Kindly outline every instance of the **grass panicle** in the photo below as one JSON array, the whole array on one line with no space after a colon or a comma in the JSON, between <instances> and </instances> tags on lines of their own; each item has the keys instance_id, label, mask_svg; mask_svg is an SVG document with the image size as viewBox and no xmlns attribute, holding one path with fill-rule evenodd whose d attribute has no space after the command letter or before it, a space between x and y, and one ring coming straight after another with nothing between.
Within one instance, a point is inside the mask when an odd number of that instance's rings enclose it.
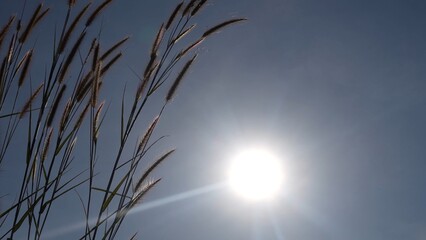
<instances>
[{"instance_id":1,"label":"grass panicle","mask_svg":"<svg viewBox=\"0 0 426 240\"><path fill-rule=\"evenodd\" d=\"M34 26L38 24L47 14L50 10L50 8L46 8L48 9L45 9L42 13L38 15L34 23Z\"/></svg>"},{"instance_id":2,"label":"grass panicle","mask_svg":"<svg viewBox=\"0 0 426 240\"><path fill-rule=\"evenodd\" d=\"M100 76L103 76L117 61L124 55L120 52L116 54L106 65L102 67L101 71Z\"/></svg>"},{"instance_id":3,"label":"grass panicle","mask_svg":"<svg viewBox=\"0 0 426 240\"><path fill-rule=\"evenodd\" d=\"M138 144L137 151L135 152L140 153L144 150L144 149L146 146L151 135L159 120L159 116L156 116L149 126L148 128L141 139L140 140Z\"/></svg>"},{"instance_id":4,"label":"grass panicle","mask_svg":"<svg viewBox=\"0 0 426 240\"><path fill-rule=\"evenodd\" d=\"M170 88L166 96L166 100L167 102L171 100L174 96L176 91L182 80L185 75L190 67L193 63L197 56L198 55L194 55L184 66L183 68L179 73L177 77Z\"/></svg>"},{"instance_id":5,"label":"grass panicle","mask_svg":"<svg viewBox=\"0 0 426 240\"><path fill-rule=\"evenodd\" d=\"M59 132L63 132L68 122L71 112L73 103L71 98L69 98L66 104L63 112L61 118L59 128Z\"/></svg>"},{"instance_id":6,"label":"grass panicle","mask_svg":"<svg viewBox=\"0 0 426 240\"><path fill-rule=\"evenodd\" d=\"M172 13L169 17L168 22L167 20L165 28L167 31L172 24L178 13L182 7L184 3L183 1L181 2L177 5Z\"/></svg>"},{"instance_id":7,"label":"grass panicle","mask_svg":"<svg viewBox=\"0 0 426 240\"><path fill-rule=\"evenodd\" d=\"M9 64L11 62L14 51L15 46L16 42L16 35L14 35L10 41L9 46L7 53L7 64Z\"/></svg>"},{"instance_id":8,"label":"grass panicle","mask_svg":"<svg viewBox=\"0 0 426 240\"><path fill-rule=\"evenodd\" d=\"M59 46L58 51L59 54L63 52L64 51L66 46L70 39L72 34L83 16L91 5L91 2L89 2L77 15L73 21L68 28L60 42Z\"/></svg>"},{"instance_id":9,"label":"grass panicle","mask_svg":"<svg viewBox=\"0 0 426 240\"><path fill-rule=\"evenodd\" d=\"M0 69L0 76L1 86L3 86L3 82L4 80L3 76L5 75L7 62L7 58L5 57L2 62Z\"/></svg>"},{"instance_id":10,"label":"grass panicle","mask_svg":"<svg viewBox=\"0 0 426 240\"><path fill-rule=\"evenodd\" d=\"M0 31L0 50L3 42L3 41L7 34L14 21L16 17L15 16L11 16L8 21L3 27Z\"/></svg>"},{"instance_id":11,"label":"grass panicle","mask_svg":"<svg viewBox=\"0 0 426 240\"><path fill-rule=\"evenodd\" d=\"M103 61L113 52L126 42L129 38L129 36L126 37L119 41L111 47L103 54L102 55L100 58L101 61Z\"/></svg>"},{"instance_id":12,"label":"grass panicle","mask_svg":"<svg viewBox=\"0 0 426 240\"><path fill-rule=\"evenodd\" d=\"M192 24L191 26L186 29L175 38L172 41L173 44L177 42L193 30L196 26L196 24Z\"/></svg>"},{"instance_id":13,"label":"grass panicle","mask_svg":"<svg viewBox=\"0 0 426 240\"><path fill-rule=\"evenodd\" d=\"M23 118L25 115L29 110L30 109L32 104L38 95L41 91L44 85L44 83L42 83L32 94L28 100L26 102L19 115L19 118Z\"/></svg>"},{"instance_id":14,"label":"grass panicle","mask_svg":"<svg viewBox=\"0 0 426 240\"><path fill-rule=\"evenodd\" d=\"M90 26L97 17L101 12L103 10L113 1L111 0L105 0L103 3L98 6L90 16L86 22L86 27Z\"/></svg>"},{"instance_id":15,"label":"grass panicle","mask_svg":"<svg viewBox=\"0 0 426 240\"><path fill-rule=\"evenodd\" d=\"M243 18L239 18L237 19L233 19L223 22L222 23L215 26L206 31L205 33L201 36L205 38L214 33L219 31L220 29L224 28L229 25L234 24L238 22L244 21L248 19Z\"/></svg>"},{"instance_id":16,"label":"grass panicle","mask_svg":"<svg viewBox=\"0 0 426 240\"><path fill-rule=\"evenodd\" d=\"M68 5L70 8L74 6L76 4L76 0L68 0Z\"/></svg>"},{"instance_id":17,"label":"grass panicle","mask_svg":"<svg viewBox=\"0 0 426 240\"><path fill-rule=\"evenodd\" d=\"M30 64L32 59L33 53L33 48L26 53L26 54L24 58L25 59L23 65L23 66L20 77L19 76L18 86L21 87L25 80L27 76Z\"/></svg>"},{"instance_id":18,"label":"grass panicle","mask_svg":"<svg viewBox=\"0 0 426 240\"><path fill-rule=\"evenodd\" d=\"M191 12L191 16L192 16L196 15L205 4L208 1L206 0L200 0L200 1L194 8Z\"/></svg>"},{"instance_id":19,"label":"grass panicle","mask_svg":"<svg viewBox=\"0 0 426 240\"><path fill-rule=\"evenodd\" d=\"M74 45L72 49L68 55L64 63L64 65L60 74L59 79L59 83L61 83L63 82L72 62L84 39L86 35L86 32L83 32L77 40Z\"/></svg>"},{"instance_id":20,"label":"grass panicle","mask_svg":"<svg viewBox=\"0 0 426 240\"><path fill-rule=\"evenodd\" d=\"M35 26L36 20L43 6L43 4L39 4L37 8L35 10L32 16L23 32L20 37L19 40L20 43L24 43L32 30L33 30L34 26Z\"/></svg>"},{"instance_id":21,"label":"grass panicle","mask_svg":"<svg viewBox=\"0 0 426 240\"><path fill-rule=\"evenodd\" d=\"M99 119L105 103L105 101L102 101L99 105L96 111L94 121L96 124L97 127L99 123Z\"/></svg>"},{"instance_id":22,"label":"grass panicle","mask_svg":"<svg viewBox=\"0 0 426 240\"><path fill-rule=\"evenodd\" d=\"M143 184L148 177L156 167L160 164L166 159L174 152L175 152L175 149L171 149L173 150L170 150L157 159L143 174L138 181L135 187L137 193L140 190L143 185Z\"/></svg>"},{"instance_id":23,"label":"grass panicle","mask_svg":"<svg viewBox=\"0 0 426 240\"><path fill-rule=\"evenodd\" d=\"M102 62L98 62L96 67L95 72L94 80L92 81L93 85L92 86L92 90L91 103L92 107L95 107L97 105L97 101L99 96L99 89L101 81L101 74Z\"/></svg>"},{"instance_id":24,"label":"grass panicle","mask_svg":"<svg viewBox=\"0 0 426 240\"><path fill-rule=\"evenodd\" d=\"M74 127L76 129L80 127L84 120L89 109L90 105L90 103L88 103L80 114L78 118Z\"/></svg>"},{"instance_id":25,"label":"grass panicle","mask_svg":"<svg viewBox=\"0 0 426 240\"><path fill-rule=\"evenodd\" d=\"M93 71L89 71L82 80L79 81L75 92L75 97L78 103L82 101L91 85L91 81L93 81Z\"/></svg>"},{"instance_id":26,"label":"grass panicle","mask_svg":"<svg viewBox=\"0 0 426 240\"><path fill-rule=\"evenodd\" d=\"M199 46L205 39L206 38L201 38L199 39L195 42L179 52L176 58L179 59L184 56L189 52Z\"/></svg>"},{"instance_id":27,"label":"grass panicle","mask_svg":"<svg viewBox=\"0 0 426 240\"><path fill-rule=\"evenodd\" d=\"M153 72L150 70L152 70L155 62L157 58L157 54L155 53L156 54L151 54L150 60L147 65L144 71L144 74L143 75L145 79L149 74L149 72Z\"/></svg>"},{"instance_id":28,"label":"grass panicle","mask_svg":"<svg viewBox=\"0 0 426 240\"><path fill-rule=\"evenodd\" d=\"M53 133L53 128L50 127L48 130L48 135L47 133L46 138L44 144L43 151L42 149L41 161L44 162L47 156L50 144L51 144L51 140Z\"/></svg>"},{"instance_id":29,"label":"grass panicle","mask_svg":"<svg viewBox=\"0 0 426 240\"><path fill-rule=\"evenodd\" d=\"M149 77L152 73L154 69L153 67L153 70L148 73L146 78L145 76L141 82L140 80L136 93L136 99L139 100L141 99L146 89L150 79L150 77Z\"/></svg>"},{"instance_id":30,"label":"grass panicle","mask_svg":"<svg viewBox=\"0 0 426 240\"><path fill-rule=\"evenodd\" d=\"M130 208L132 208L138 204L140 204L143 197L157 184L161 181L161 178L153 181L150 181L147 183L143 185L142 184L138 190L137 188L137 193L135 197L134 197L130 206Z\"/></svg>"},{"instance_id":31,"label":"grass panicle","mask_svg":"<svg viewBox=\"0 0 426 240\"><path fill-rule=\"evenodd\" d=\"M64 95L64 93L66 89L66 85L64 83L61 88L54 102L52 107L47 121L47 125L48 127L52 126L52 123L58 109L59 105L60 102Z\"/></svg>"},{"instance_id":32,"label":"grass panicle","mask_svg":"<svg viewBox=\"0 0 426 240\"><path fill-rule=\"evenodd\" d=\"M100 121L99 121L104 105L105 101L102 101L97 108L94 119L93 124L93 129L94 133L93 136L95 140L97 140L99 135Z\"/></svg>"},{"instance_id":33,"label":"grass panicle","mask_svg":"<svg viewBox=\"0 0 426 240\"><path fill-rule=\"evenodd\" d=\"M157 54L157 52L159 48L161 42L163 38L165 31L165 29L164 24L162 24L157 34L154 42L152 46L151 52L151 56L155 54Z\"/></svg>"},{"instance_id":34,"label":"grass panicle","mask_svg":"<svg viewBox=\"0 0 426 240\"><path fill-rule=\"evenodd\" d=\"M185 8L182 13L182 16L186 16L186 15L190 14L191 9L194 7L197 1L198 0L191 0Z\"/></svg>"},{"instance_id":35,"label":"grass panicle","mask_svg":"<svg viewBox=\"0 0 426 240\"><path fill-rule=\"evenodd\" d=\"M100 46L98 42L96 42L95 45L93 54L92 63L92 71L95 72L96 72L96 68L98 67L98 62L99 56Z\"/></svg>"}]
</instances>

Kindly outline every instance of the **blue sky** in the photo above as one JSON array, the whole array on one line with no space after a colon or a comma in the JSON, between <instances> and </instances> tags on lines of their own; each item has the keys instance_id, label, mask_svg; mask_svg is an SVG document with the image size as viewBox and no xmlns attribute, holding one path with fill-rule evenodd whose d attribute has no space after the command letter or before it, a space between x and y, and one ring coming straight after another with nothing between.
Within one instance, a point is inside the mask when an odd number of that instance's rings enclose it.
<instances>
[{"instance_id":1,"label":"blue sky","mask_svg":"<svg viewBox=\"0 0 426 240\"><path fill-rule=\"evenodd\" d=\"M245 17L249 20L216 34L199 49L200 56L181 86L175 99L163 116L157 135L171 135L157 150L157 154L162 152L162 148L177 147L177 153L154 174L163 178L162 182L146 199L147 203L163 199L163 205L144 209L129 216L121 234L129 237L136 228L141 239L296 239L300 240L321 239L387 239L391 240L408 239L418 240L426 238L426 158L426 110L426 2L418 0L320 0L293 0L237 1L211 0L198 19L199 29L205 29L228 18ZM111 27L103 29L102 36L105 43L111 43L130 33L132 38L125 51L127 55L113 72L103 94L119 99L124 80L131 86L133 77L127 66L138 67L147 60L149 48L158 27L178 1L145 1L116 0L104 15L103 24ZM280 198L269 204L248 204L225 188L214 186L224 181L230 156L240 147L260 144L274 150L282 159L288 178ZM57 213L52 228L59 228L70 219L76 223L80 217L65 209ZM2 0L0 13L2 22L19 1ZM65 201L74 204L79 199L71 194ZM101 150L107 157L111 149L105 144ZM73 233L65 233L63 237L72 239ZM46 5L58 5L53 1L47 1ZM115 132L111 126L111 138Z\"/></svg>"}]
</instances>

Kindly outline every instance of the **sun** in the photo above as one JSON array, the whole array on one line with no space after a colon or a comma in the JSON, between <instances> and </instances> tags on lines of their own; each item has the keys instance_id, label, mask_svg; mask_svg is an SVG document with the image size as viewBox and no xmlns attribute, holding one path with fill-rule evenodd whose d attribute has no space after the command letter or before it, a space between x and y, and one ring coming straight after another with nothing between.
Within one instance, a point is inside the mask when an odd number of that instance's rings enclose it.
<instances>
[{"instance_id":1,"label":"sun","mask_svg":"<svg viewBox=\"0 0 426 240\"><path fill-rule=\"evenodd\" d=\"M280 190L283 180L283 176L280 162L278 158L269 151L259 148L250 148L252 149L247 149L240 152L232 159L228 174L230 187L237 193L246 199L253 201L270 200L274 198Z\"/></svg>"}]
</instances>

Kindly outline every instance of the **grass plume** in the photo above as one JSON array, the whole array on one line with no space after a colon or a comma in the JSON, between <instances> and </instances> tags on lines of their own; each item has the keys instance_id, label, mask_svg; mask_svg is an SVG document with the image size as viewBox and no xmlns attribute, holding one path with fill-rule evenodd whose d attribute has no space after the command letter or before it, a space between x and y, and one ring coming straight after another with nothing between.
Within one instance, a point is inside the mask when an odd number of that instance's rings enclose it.
<instances>
[{"instance_id":1,"label":"grass plume","mask_svg":"<svg viewBox=\"0 0 426 240\"><path fill-rule=\"evenodd\" d=\"M101 12L104 9L113 1L111 0L106 0L101 4L100 4L90 16L86 22L86 27L91 25L93 22Z\"/></svg>"},{"instance_id":2,"label":"grass plume","mask_svg":"<svg viewBox=\"0 0 426 240\"><path fill-rule=\"evenodd\" d=\"M111 53L117 49L129 39L128 35L127 37L126 37L119 41L111 47L103 54L102 55L100 58L101 61L104 61Z\"/></svg>"},{"instance_id":3,"label":"grass plume","mask_svg":"<svg viewBox=\"0 0 426 240\"><path fill-rule=\"evenodd\" d=\"M41 9L43 5L44 4L39 4L37 8L35 10L33 14L26 27L21 35L19 39L19 42L22 43L26 40L30 33L33 29L37 18L39 13L40 13Z\"/></svg>"},{"instance_id":4,"label":"grass plume","mask_svg":"<svg viewBox=\"0 0 426 240\"><path fill-rule=\"evenodd\" d=\"M71 37L72 32L73 33L79 22L90 6L91 4L91 2L89 2L78 14L70 25L65 33L63 38L61 40L60 45L59 43L58 53L62 53L64 50Z\"/></svg>"},{"instance_id":5,"label":"grass plume","mask_svg":"<svg viewBox=\"0 0 426 240\"><path fill-rule=\"evenodd\" d=\"M177 5L172 13L169 17L168 21L166 23L165 29L167 30L171 26L179 11L182 7L184 3L183 1L181 2Z\"/></svg>"},{"instance_id":6,"label":"grass plume","mask_svg":"<svg viewBox=\"0 0 426 240\"><path fill-rule=\"evenodd\" d=\"M144 182L147 178L152 172L156 167L169 157L175 150L176 149L171 149L173 150L170 150L161 156L146 170L138 181L135 188L136 190L141 189L142 186Z\"/></svg>"},{"instance_id":7,"label":"grass plume","mask_svg":"<svg viewBox=\"0 0 426 240\"><path fill-rule=\"evenodd\" d=\"M31 106L31 105L34 101L38 95L41 91L44 85L43 82L34 92L26 102L19 115L19 118L23 118L25 115L29 110Z\"/></svg>"},{"instance_id":8,"label":"grass plume","mask_svg":"<svg viewBox=\"0 0 426 240\"><path fill-rule=\"evenodd\" d=\"M8 32L11 26L15 19L15 16L11 16L13 17L10 17L7 23L3 27L0 32L0 50L4 39Z\"/></svg>"},{"instance_id":9,"label":"grass plume","mask_svg":"<svg viewBox=\"0 0 426 240\"><path fill-rule=\"evenodd\" d=\"M64 93L66 89L66 85L64 84L61 88L54 102L47 121L47 126L52 126L52 123L58 109L59 105L60 102L64 95Z\"/></svg>"},{"instance_id":10,"label":"grass plume","mask_svg":"<svg viewBox=\"0 0 426 240\"><path fill-rule=\"evenodd\" d=\"M24 58L25 58L25 61L24 61L22 70L18 83L19 88L23 84L25 79L26 79L28 72L31 61L32 60L33 50L31 49L32 50L28 51Z\"/></svg>"},{"instance_id":11,"label":"grass plume","mask_svg":"<svg viewBox=\"0 0 426 240\"><path fill-rule=\"evenodd\" d=\"M196 54L195 56L188 61L180 72L170 88L167 94L166 99L167 102L171 100L173 97L175 93L183 78L187 72L190 67L193 63L197 56Z\"/></svg>"},{"instance_id":12,"label":"grass plume","mask_svg":"<svg viewBox=\"0 0 426 240\"><path fill-rule=\"evenodd\" d=\"M214 33L219 31L220 29L224 28L229 25L234 24L238 22L244 21L248 19L243 18L239 18L237 19L232 19L221 23L211 28L205 32L204 33L202 36L204 38L205 38Z\"/></svg>"},{"instance_id":13,"label":"grass plume","mask_svg":"<svg viewBox=\"0 0 426 240\"><path fill-rule=\"evenodd\" d=\"M62 83L74 58L82 43L85 36L86 36L86 32L83 32L78 39L74 45L71 51L68 55L64 63L64 65L60 74L59 78L59 82Z\"/></svg>"}]
</instances>

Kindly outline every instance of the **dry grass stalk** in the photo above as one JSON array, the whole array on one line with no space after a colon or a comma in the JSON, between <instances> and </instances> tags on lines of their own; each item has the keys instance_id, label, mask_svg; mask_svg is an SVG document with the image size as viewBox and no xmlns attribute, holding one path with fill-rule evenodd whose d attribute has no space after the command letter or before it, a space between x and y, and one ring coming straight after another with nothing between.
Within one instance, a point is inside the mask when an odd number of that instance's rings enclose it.
<instances>
[{"instance_id":1,"label":"dry grass stalk","mask_svg":"<svg viewBox=\"0 0 426 240\"><path fill-rule=\"evenodd\" d=\"M52 124L54 117L55 116L60 102L63 97L64 93L66 89L66 85L64 84L61 88L56 98L52 108L49 115L47 122L47 126L50 127Z\"/></svg>"},{"instance_id":2,"label":"dry grass stalk","mask_svg":"<svg viewBox=\"0 0 426 240\"><path fill-rule=\"evenodd\" d=\"M173 83L167 94L166 99L167 102L171 100L173 97L176 91L176 90L180 84L181 81L185 75L189 68L192 64L197 56L198 55L194 55L194 57L189 60L184 66Z\"/></svg>"},{"instance_id":3,"label":"dry grass stalk","mask_svg":"<svg viewBox=\"0 0 426 240\"><path fill-rule=\"evenodd\" d=\"M156 36L154 43L152 47L151 53L151 57L154 54L156 54L159 48L161 42L163 38L165 31L164 24L162 24Z\"/></svg>"},{"instance_id":4,"label":"dry grass stalk","mask_svg":"<svg viewBox=\"0 0 426 240\"><path fill-rule=\"evenodd\" d=\"M178 4L170 16L166 24L165 29L167 30L171 25L176 17L177 14L183 5L184 2L182 0L182 2Z\"/></svg>"},{"instance_id":5,"label":"dry grass stalk","mask_svg":"<svg viewBox=\"0 0 426 240\"><path fill-rule=\"evenodd\" d=\"M238 19L233 19L226 21L211 28L205 32L202 36L204 38L214 33L227 26L231 24L237 23L238 22L248 20L244 18L240 18Z\"/></svg>"},{"instance_id":6,"label":"dry grass stalk","mask_svg":"<svg viewBox=\"0 0 426 240\"><path fill-rule=\"evenodd\" d=\"M36 22L37 17L40 12L43 5L42 3L38 5L38 6L34 12L27 26L21 35L19 39L20 44L21 43L24 43L27 38L34 27Z\"/></svg>"},{"instance_id":7,"label":"dry grass stalk","mask_svg":"<svg viewBox=\"0 0 426 240\"><path fill-rule=\"evenodd\" d=\"M25 80L27 75L32 58L33 53L33 49L32 49L28 51L24 57L23 60L25 59L21 73L18 83L18 86L21 87Z\"/></svg>"},{"instance_id":8,"label":"dry grass stalk","mask_svg":"<svg viewBox=\"0 0 426 240\"><path fill-rule=\"evenodd\" d=\"M0 49L2 44L2 43L10 28L15 19L15 16L11 16L5 26L4 25L0 32Z\"/></svg>"},{"instance_id":9,"label":"dry grass stalk","mask_svg":"<svg viewBox=\"0 0 426 240\"><path fill-rule=\"evenodd\" d=\"M93 22L103 9L107 7L112 1L113 0L105 0L102 4L98 6L95 10L90 16L86 22L86 27L91 25Z\"/></svg>"},{"instance_id":10,"label":"dry grass stalk","mask_svg":"<svg viewBox=\"0 0 426 240\"><path fill-rule=\"evenodd\" d=\"M48 131L48 133L45 140L44 145L42 152L41 158L41 162L45 162L44 161L46 158L51 141L53 130L54 129L50 127Z\"/></svg>"},{"instance_id":11,"label":"dry grass stalk","mask_svg":"<svg viewBox=\"0 0 426 240\"><path fill-rule=\"evenodd\" d=\"M58 53L62 53L64 50L67 44L68 43L72 33L76 27L78 23L91 4L92 3L88 3L79 13L75 18L64 35L64 36L59 45L58 52Z\"/></svg>"},{"instance_id":12,"label":"dry grass stalk","mask_svg":"<svg viewBox=\"0 0 426 240\"><path fill-rule=\"evenodd\" d=\"M115 44L110 48L103 54L102 55L100 58L101 61L103 61L114 51L123 44L130 38L128 36L126 37Z\"/></svg>"},{"instance_id":13,"label":"dry grass stalk","mask_svg":"<svg viewBox=\"0 0 426 240\"><path fill-rule=\"evenodd\" d=\"M44 85L44 83L42 83L34 92L26 102L19 115L19 117L20 119L24 117L24 116L29 110L31 106L31 105L35 99L41 91Z\"/></svg>"},{"instance_id":14,"label":"dry grass stalk","mask_svg":"<svg viewBox=\"0 0 426 240\"><path fill-rule=\"evenodd\" d=\"M78 39L74 45L71 51L67 57L65 61L61 72L59 78L59 83L62 83L69 68L84 38L86 34L86 32L83 32Z\"/></svg>"}]
</instances>

